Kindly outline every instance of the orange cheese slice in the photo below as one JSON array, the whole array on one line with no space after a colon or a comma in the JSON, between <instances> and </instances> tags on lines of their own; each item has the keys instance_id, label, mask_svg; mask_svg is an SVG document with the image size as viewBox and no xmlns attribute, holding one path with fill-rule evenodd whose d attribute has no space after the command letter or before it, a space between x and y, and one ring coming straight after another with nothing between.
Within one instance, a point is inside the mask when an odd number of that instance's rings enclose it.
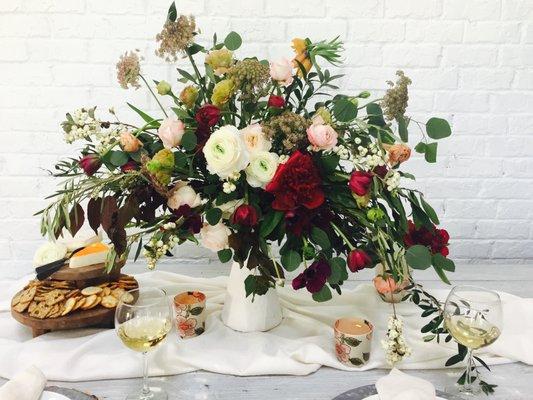
<instances>
[{"instance_id":1,"label":"orange cheese slice","mask_svg":"<svg viewBox=\"0 0 533 400\"><path fill-rule=\"evenodd\" d=\"M79 251L70 258L69 265L72 268L79 268L84 267L90 265L104 263L110 250L109 246L101 242L97 242L86 247Z\"/></svg>"}]
</instances>

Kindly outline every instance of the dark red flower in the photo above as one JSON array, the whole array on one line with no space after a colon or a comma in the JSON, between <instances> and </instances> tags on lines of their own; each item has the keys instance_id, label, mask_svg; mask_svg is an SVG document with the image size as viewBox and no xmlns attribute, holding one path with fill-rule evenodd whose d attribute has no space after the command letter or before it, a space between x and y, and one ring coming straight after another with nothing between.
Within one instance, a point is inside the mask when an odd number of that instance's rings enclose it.
<instances>
[{"instance_id":1,"label":"dark red flower","mask_svg":"<svg viewBox=\"0 0 533 400\"><path fill-rule=\"evenodd\" d=\"M197 110L195 115L195 119L199 126L206 127L212 127L217 124L220 119L220 109L212 104L206 104Z\"/></svg>"},{"instance_id":2,"label":"dark red flower","mask_svg":"<svg viewBox=\"0 0 533 400\"><path fill-rule=\"evenodd\" d=\"M138 169L138 165L135 161L131 160L129 161L120 167L121 171L124 173L128 172L129 171L133 171Z\"/></svg>"},{"instance_id":3,"label":"dark red flower","mask_svg":"<svg viewBox=\"0 0 533 400\"><path fill-rule=\"evenodd\" d=\"M359 196L365 196L368 192L370 188L372 181L372 177L373 177L372 173L363 171L354 171L350 177L349 186L352 192Z\"/></svg>"},{"instance_id":4,"label":"dark red flower","mask_svg":"<svg viewBox=\"0 0 533 400\"><path fill-rule=\"evenodd\" d=\"M434 226L428 229L427 227L423 226L416 228L415 224L412 221L408 221L408 232L404 236L404 244L408 247L415 245L422 245L428 247L432 254L439 253L445 257L449 254L448 244L449 240L449 235L447 231L443 229L438 229Z\"/></svg>"},{"instance_id":5,"label":"dark red flower","mask_svg":"<svg viewBox=\"0 0 533 400\"><path fill-rule=\"evenodd\" d=\"M308 209L313 209L318 207L323 204L325 197L319 172L310 155L297 151L292 154L287 162L279 165L277 170L271 182L266 186L265 190L275 196L272 206L275 210L288 211L293 210L302 205Z\"/></svg>"},{"instance_id":6,"label":"dark red flower","mask_svg":"<svg viewBox=\"0 0 533 400\"><path fill-rule=\"evenodd\" d=\"M268 100L268 106L271 107L277 108L281 108L285 106L285 101L283 97L281 96L274 95L270 95L269 99Z\"/></svg>"},{"instance_id":7,"label":"dark red flower","mask_svg":"<svg viewBox=\"0 0 533 400\"><path fill-rule=\"evenodd\" d=\"M236 209L232 215L231 220L231 224L237 224L245 226L249 226L251 227L256 225L258 221L258 215L257 210L253 206L246 204L242 204Z\"/></svg>"},{"instance_id":8,"label":"dark red flower","mask_svg":"<svg viewBox=\"0 0 533 400\"><path fill-rule=\"evenodd\" d=\"M386 175L388 171L388 168L384 165L381 166L379 165L373 168L372 172L378 176L383 179Z\"/></svg>"},{"instance_id":9,"label":"dark red flower","mask_svg":"<svg viewBox=\"0 0 533 400\"><path fill-rule=\"evenodd\" d=\"M184 218L182 227L188 230L193 234L198 234L202 227L202 220L200 215L193 210L190 206L186 205L181 205L177 210L171 210L174 215L178 218Z\"/></svg>"},{"instance_id":10,"label":"dark red flower","mask_svg":"<svg viewBox=\"0 0 533 400\"><path fill-rule=\"evenodd\" d=\"M98 171L102 164L100 157L96 154L88 154L81 158L78 163L81 168L82 168L86 175L91 176L96 172Z\"/></svg>"},{"instance_id":11,"label":"dark red flower","mask_svg":"<svg viewBox=\"0 0 533 400\"><path fill-rule=\"evenodd\" d=\"M371 259L364 250L353 249L348 255L347 260L348 267L352 272L356 272L365 268L370 265Z\"/></svg>"},{"instance_id":12,"label":"dark red flower","mask_svg":"<svg viewBox=\"0 0 533 400\"><path fill-rule=\"evenodd\" d=\"M306 287L310 293L315 293L320 291L325 284L328 278L331 274L331 268L329 264L324 260L319 260L314 262L306 269L303 272L293 279L292 284L293 289L297 290Z\"/></svg>"}]
</instances>

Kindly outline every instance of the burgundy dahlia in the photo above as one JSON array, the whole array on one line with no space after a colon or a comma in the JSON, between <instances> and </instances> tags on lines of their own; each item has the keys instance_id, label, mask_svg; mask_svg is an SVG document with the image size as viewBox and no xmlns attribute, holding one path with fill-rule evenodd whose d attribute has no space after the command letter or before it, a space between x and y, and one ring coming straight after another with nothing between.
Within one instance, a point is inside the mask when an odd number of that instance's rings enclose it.
<instances>
[{"instance_id":1,"label":"burgundy dahlia","mask_svg":"<svg viewBox=\"0 0 533 400\"><path fill-rule=\"evenodd\" d=\"M322 187L322 182L319 172L312 159L311 155L303 153L299 151L295 151L290 157L286 163L280 164L271 182L266 186L265 190L275 196L272 206L273 209L283 211L291 211L302 205L308 209L313 209L318 207L324 203L325 197Z\"/></svg>"},{"instance_id":2,"label":"burgundy dahlia","mask_svg":"<svg viewBox=\"0 0 533 400\"><path fill-rule=\"evenodd\" d=\"M445 257L449 254L448 244L449 240L449 235L447 231L443 229L437 229L434 225L430 228L423 226L416 228L415 224L411 221L408 221L408 232L404 236L404 244L409 247L415 245L422 245L428 247L432 254L439 253Z\"/></svg>"},{"instance_id":3,"label":"burgundy dahlia","mask_svg":"<svg viewBox=\"0 0 533 400\"><path fill-rule=\"evenodd\" d=\"M327 280L331 274L331 268L329 264L324 260L319 260L314 262L306 269L303 272L293 279L292 284L293 289L297 290L306 287L310 293L314 293L319 292L326 283Z\"/></svg>"}]
</instances>

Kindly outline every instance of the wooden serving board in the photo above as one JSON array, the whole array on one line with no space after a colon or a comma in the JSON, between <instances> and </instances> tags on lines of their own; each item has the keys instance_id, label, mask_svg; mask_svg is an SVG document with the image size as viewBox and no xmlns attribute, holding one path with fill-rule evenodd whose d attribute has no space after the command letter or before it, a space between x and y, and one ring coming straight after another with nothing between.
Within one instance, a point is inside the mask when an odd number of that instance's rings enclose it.
<instances>
[{"instance_id":1,"label":"wooden serving board","mask_svg":"<svg viewBox=\"0 0 533 400\"><path fill-rule=\"evenodd\" d=\"M32 329L33 338L52 331L91 327L110 328L114 328L114 319L115 309L108 309L98 305L96 308L84 311L77 311L62 317L52 318L46 318L42 319L31 317L27 312L21 313L11 309L11 313L14 319Z\"/></svg>"},{"instance_id":2,"label":"wooden serving board","mask_svg":"<svg viewBox=\"0 0 533 400\"><path fill-rule=\"evenodd\" d=\"M120 275L120 271L126 262L124 261L117 263L109 273L105 272L105 263L91 265L79 268L70 268L67 263L59 270L49 277L51 279L58 280L77 281L88 281L96 279L103 279L108 278L105 280L111 281L117 279Z\"/></svg>"},{"instance_id":3,"label":"wooden serving board","mask_svg":"<svg viewBox=\"0 0 533 400\"><path fill-rule=\"evenodd\" d=\"M11 313L14 319L32 329L33 338L52 331L73 329L89 327L110 328L114 328L114 320L115 308L106 308L98 304L96 307L88 310L77 310L64 316L53 318L44 318L42 319L30 316L27 311L21 313L11 308ZM138 288L138 282L132 277L127 275L119 274L116 279L126 277L134 281ZM106 275L104 282L108 280ZM89 278L87 281L91 281Z\"/></svg>"}]
</instances>

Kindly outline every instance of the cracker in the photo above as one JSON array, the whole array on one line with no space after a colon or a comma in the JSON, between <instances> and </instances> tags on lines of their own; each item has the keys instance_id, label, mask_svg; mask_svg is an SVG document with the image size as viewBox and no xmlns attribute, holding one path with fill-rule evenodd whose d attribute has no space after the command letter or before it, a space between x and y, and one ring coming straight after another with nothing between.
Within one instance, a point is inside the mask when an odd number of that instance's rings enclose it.
<instances>
[{"instance_id":1,"label":"cracker","mask_svg":"<svg viewBox=\"0 0 533 400\"><path fill-rule=\"evenodd\" d=\"M124 289L120 288L116 287L118 288L112 290L111 293L111 295L115 297L118 300L120 300L121 296L126 292Z\"/></svg>"},{"instance_id":2,"label":"cracker","mask_svg":"<svg viewBox=\"0 0 533 400\"><path fill-rule=\"evenodd\" d=\"M81 290L79 289L74 289L72 290L71 290L64 296L68 299L76 297L80 294L81 294Z\"/></svg>"},{"instance_id":3,"label":"cracker","mask_svg":"<svg viewBox=\"0 0 533 400\"><path fill-rule=\"evenodd\" d=\"M20 298L21 298L24 291L20 291L14 296L11 302L11 305L12 307L20 303Z\"/></svg>"},{"instance_id":4,"label":"cracker","mask_svg":"<svg viewBox=\"0 0 533 400\"><path fill-rule=\"evenodd\" d=\"M100 293L101 297L105 297L110 295L111 293L111 289L109 287L105 287L105 289L104 287L102 293Z\"/></svg>"},{"instance_id":5,"label":"cracker","mask_svg":"<svg viewBox=\"0 0 533 400\"><path fill-rule=\"evenodd\" d=\"M93 309L94 308L100 304L102 299L101 297L97 297L95 301L87 308L85 310Z\"/></svg>"},{"instance_id":6,"label":"cracker","mask_svg":"<svg viewBox=\"0 0 533 400\"><path fill-rule=\"evenodd\" d=\"M82 307L84 305L86 298L80 296L75 298L76 301L75 306L74 306L72 311L75 311Z\"/></svg>"},{"instance_id":7,"label":"cracker","mask_svg":"<svg viewBox=\"0 0 533 400\"><path fill-rule=\"evenodd\" d=\"M118 302L117 298L114 297L110 295L103 297L101 303L102 306L109 309L114 308L117 306Z\"/></svg>"},{"instance_id":8,"label":"cracker","mask_svg":"<svg viewBox=\"0 0 533 400\"><path fill-rule=\"evenodd\" d=\"M100 287L94 286L90 286L81 290L81 293L85 296L90 296L98 294L104 290Z\"/></svg>"},{"instance_id":9,"label":"cracker","mask_svg":"<svg viewBox=\"0 0 533 400\"><path fill-rule=\"evenodd\" d=\"M37 288L36 287L32 287L22 292L22 294L19 299L20 302L23 303L28 303L31 301L32 301L36 294L37 290Z\"/></svg>"},{"instance_id":10,"label":"cracker","mask_svg":"<svg viewBox=\"0 0 533 400\"><path fill-rule=\"evenodd\" d=\"M62 291L57 289L55 289L43 295L45 303L49 306L51 306L55 305L59 303L65 299L65 297Z\"/></svg>"},{"instance_id":11,"label":"cracker","mask_svg":"<svg viewBox=\"0 0 533 400\"><path fill-rule=\"evenodd\" d=\"M19 302L18 304L13 307L13 311L14 310L20 313L24 312L28 307L30 303L31 302Z\"/></svg>"},{"instance_id":12,"label":"cracker","mask_svg":"<svg viewBox=\"0 0 533 400\"><path fill-rule=\"evenodd\" d=\"M61 315L62 316L64 316L70 313L73 309L76 304L76 299L71 297L65 301Z\"/></svg>"},{"instance_id":13,"label":"cracker","mask_svg":"<svg viewBox=\"0 0 533 400\"><path fill-rule=\"evenodd\" d=\"M87 310L91 308L92 308L93 304L97 301L98 297L94 294L85 298L84 304L80 307L83 310Z\"/></svg>"},{"instance_id":14,"label":"cracker","mask_svg":"<svg viewBox=\"0 0 533 400\"><path fill-rule=\"evenodd\" d=\"M132 294L127 292L125 292L120 298L119 300L123 302L128 304L133 302L134 300L134 298Z\"/></svg>"},{"instance_id":15,"label":"cracker","mask_svg":"<svg viewBox=\"0 0 533 400\"><path fill-rule=\"evenodd\" d=\"M35 309L39 303L38 302L34 300L35 301L30 302L29 306L28 307L28 313L32 313Z\"/></svg>"},{"instance_id":16,"label":"cracker","mask_svg":"<svg viewBox=\"0 0 533 400\"><path fill-rule=\"evenodd\" d=\"M62 310L62 306L58 303L53 305L50 311L47 315L46 318L55 318L61 315Z\"/></svg>"},{"instance_id":17,"label":"cracker","mask_svg":"<svg viewBox=\"0 0 533 400\"><path fill-rule=\"evenodd\" d=\"M40 302L35 308L31 314L30 312L30 316L33 317L37 318L42 319L46 318L52 307L45 304L47 303L44 302Z\"/></svg>"}]
</instances>

